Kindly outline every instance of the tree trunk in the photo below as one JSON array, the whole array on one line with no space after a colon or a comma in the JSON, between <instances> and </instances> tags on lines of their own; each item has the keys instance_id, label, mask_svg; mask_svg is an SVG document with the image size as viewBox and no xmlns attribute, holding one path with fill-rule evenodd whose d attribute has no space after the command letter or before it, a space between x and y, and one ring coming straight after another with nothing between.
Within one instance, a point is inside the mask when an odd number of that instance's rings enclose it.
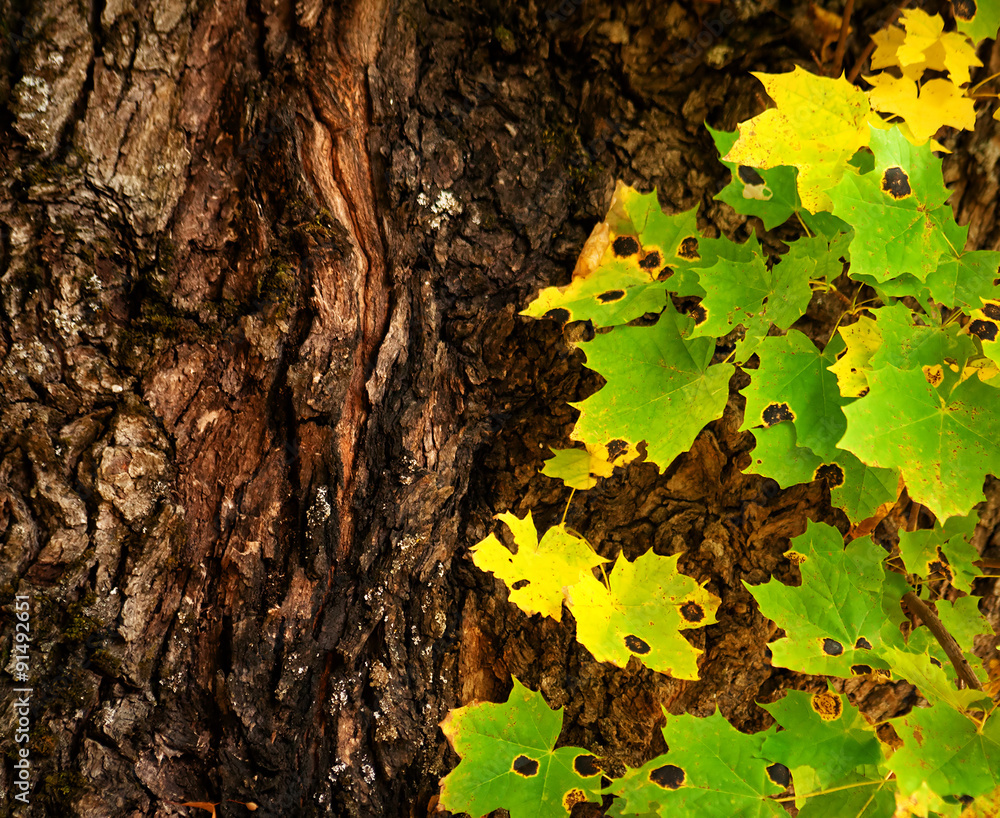
<instances>
[{"instance_id":1,"label":"tree trunk","mask_svg":"<svg viewBox=\"0 0 1000 818\"><path fill-rule=\"evenodd\" d=\"M0 337L0 608L13 613L17 597L30 598L30 675L3 691L1 815L18 807L14 701L30 698L30 815L128 816L207 815L181 802L221 802L219 816L255 815L422 816L434 807L438 780L456 761L437 726L449 709L476 699L504 699L512 673L567 711L566 739L632 765L655 754L660 711L721 712L743 730L764 727L768 716L753 703L810 680L772 667L764 655L769 626L741 584L791 576L787 539L832 512L818 484L776 493L765 479L740 473L753 439L739 431L736 402L665 475L637 465L572 505L568 522L606 551L684 553L680 567L721 595L720 624L699 632L707 656L697 684L597 663L575 642L570 624L525 617L509 603L502 585L472 567L467 548L491 530L494 512L532 508L543 526L561 517L567 492L537 473L548 445L564 444L575 415L567 405L598 385L553 324L516 315L539 286L564 282L589 230L604 214L616 178L659 193L669 213L703 204L700 226L743 238L754 228L711 198L726 178L702 122L729 129L761 108L751 70L785 71L823 45L800 2L789 21L775 3L551 2L404 0L101 4L1 0L3 31L2 333ZM996 122L985 117L947 165L977 246L995 247ZM913 695L907 684L858 685L850 689L871 713L893 713ZM859 2L855 30L870 35L885 21L878 4ZM14 616L4 616L0 653L14 675Z\"/></svg>"}]
</instances>

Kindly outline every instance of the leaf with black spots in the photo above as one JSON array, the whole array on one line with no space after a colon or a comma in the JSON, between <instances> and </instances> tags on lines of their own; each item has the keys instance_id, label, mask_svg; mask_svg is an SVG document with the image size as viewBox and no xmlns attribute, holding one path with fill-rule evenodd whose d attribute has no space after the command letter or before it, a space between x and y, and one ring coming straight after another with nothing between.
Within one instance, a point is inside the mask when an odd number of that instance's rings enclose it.
<instances>
[{"instance_id":1,"label":"leaf with black spots","mask_svg":"<svg viewBox=\"0 0 1000 818\"><path fill-rule=\"evenodd\" d=\"M899 627L903 615L898 603L908 587L900 575L885 572L882 565L885 553L867 538L857 538L844 547L842 535L832 526L810 522L804 535L792 539L793 549L805 557L799 566L803 583L798 587L787 586L773 579L764 585L746 586L758 602L761 612L786 632L786 636L770 644L773 664L801 672L819 675L850 676L852 666L863 665L885 669L888 665L882 654L888 646L904 647ZM864 644L872 645L871 649L855 647Z\"/></svg>"},{"instance_id":2,"label":"leaf with black spots","mask_svg":"<svg viewBox=\"0 0 1000 818\"><path fill-rule=\"evenodd\" d=\"M762 751L765 740L774 734L773 730L748 735L735 730L719 713L706 718L667 715L662 733L670 750L637 769L630 769L606 790L621 798L612 814L631 815L657 812L662 815L696 815L700 818L732 818L736 816L785 816L784 809L771 797L783 791L787 785L775 781L788 775L786 769L783 775Z\"/></svg>"},{"instance_id":3,"label":"leaf with black spots","mask_svg":"<svg viewBox=\"0 0 1000 818\"><path fill-rule=\"evenodd\" d=\"M568 816L577 802L600 801L600 771L592 762L593 756L580 747L554 747L561 729L561 710L551 711L540 693L531 692L515 678L508 702L471 704L452 710L441 724L441 729L462 761L441 781L441 805L453 812L481 816L500 808L506 808L512 818L537 818L541 816Z\"/></svg>"},{"instance_id":4,"label":"leaf with black spots","mask_svg":"<svg viewBox=\"0 0 1000 818\"><path fill-rule=\"evenodd\" d=\"M609 588L590 575L568 588L570 608L577 623L577 638L596 658L624 668L632 655L651 669L681 679L698 679L697 659L701 652L690 644L678 631L714 623L719 600L695 581L677 571L678 555L662 558L651 551L630 562L621 554L609 574Z\"/></svg>"},{"instance_id":5,"label":"leaf with black spots","mask_svg":"<svg viewBox=\"0 0 1000 818\"><path fill-rule=\"evenodd\" d=\"M549 529L539 541L530 510L522 521L509 511L496 516L511 529L517 550L514 554L492 533L472 548L473 561L480 570L491 572L510 587L510 601L529 615L540 613L560 621L564 596L564 587L590 574L591 569L608 561L596 553L584 539L571 533L562 524Z\"/></svg>"},{"instance_id":6,"label":"leaf with black spots","mask_svg":"<svg viewBox=\"0 0 1000 818\"><path fill-rule=\"evenodd\" d=\"M775 719L783 729L768 736L763 747L763 756L780 762L793 770L805 766L812 768L820 786L824 788L833 787L857 766L880 763L883 757L880 744L873 729L856 708L844 705L844 697L831 691L814 694L798 691L787 691L783 698L771 704L761 704Z\"/></svg>"}]
</instances>

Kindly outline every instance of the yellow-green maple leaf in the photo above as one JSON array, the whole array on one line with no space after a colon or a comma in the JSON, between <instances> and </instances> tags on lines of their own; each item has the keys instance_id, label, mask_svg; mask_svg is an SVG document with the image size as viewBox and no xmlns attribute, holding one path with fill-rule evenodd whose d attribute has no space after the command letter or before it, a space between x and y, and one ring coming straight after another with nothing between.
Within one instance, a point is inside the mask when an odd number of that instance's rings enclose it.
<instances>
[{"instance_id":1,"label":"yellow-green maple leaf","mask_svg":"<svg viewBox=\"0 0 1000 818\"><path fill-rule=\"evenodd\" d=\"M612 458L606 446L593 446L581 449L553 449L554 457L546 461L541 473L549 477L561 480L566 486L579 490L588 490L596 485L598 477L610 477L616 466L626 464L639 455L638 451L632 445L627 445L624 451Z\"/></svg>"},{"instance_id":2,"label":"yellow-green maple leaf","mask_svg":"<svg viewBox=\"0 0 1000 818\"><path fill-rule=\"evenodd\" d=\"M529 615L539 613L561 621L564 588L587 576L592 568L609 561L597 554L583 538L573 535L562 524L549 529L539 542L530 511L522 521L509 511L496 516L511 529L517 549L516 554L507 549L493 533L489 535L472 548L473 560L479 569L493 573L510 588L509 600Z\"/></svg>"},{"instance_id":3,"label":"yellow-green maple leaf","mask_svg":"<svg viewBox=\"0 0 1000 818\"><path fill-rule=\"evenodd\" d=\"M869 141L866 120L870 110L865 94L842 77L834 79L818 77L797 66L792 72L778 75L755 73L777 106L739 125L740 136L723 160L757 168L793 166L798 168L797 186L802 203L811 212L830 210L833 204L825 191L835 185L842 175L848 159Z\"/></svg>"},{"instance_id":4,"label":"yellow-green maple leaf","mask_svg":"<svg viewBox=\"0 0 1000 818\"><path fill-rule=\"evenodd\" d=\"M870 362L882 342L881 333L876 322L863 315L857 323L838 329L848 347L835 364L827 368L837 376L839 391L843 397L857 397L867 392L868 386L866 370L870 369Z\"/></svg>"}]
</instances>

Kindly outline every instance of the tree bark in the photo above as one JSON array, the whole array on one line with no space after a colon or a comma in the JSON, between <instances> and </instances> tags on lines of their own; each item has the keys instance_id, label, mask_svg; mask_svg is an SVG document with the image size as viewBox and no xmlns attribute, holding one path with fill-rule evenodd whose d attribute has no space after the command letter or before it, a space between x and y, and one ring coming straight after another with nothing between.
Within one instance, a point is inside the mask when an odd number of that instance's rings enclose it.
<instances>
[{"instance_id":1,"label":"tree bark","mask_svg":"<svg viewBox=\"0 0 1000 818\"><path fill-rule=\"evenodd\" d=\"M771 632L741 583L795 577L784 552L807 518L835 520L820 484L783 491L742 471L753 438L740 432L737 401L666 474L635 465L572 505L567 521L605 552L683 554L680 567L723 598L719 624L698 633L706 659L697 684L597 663L574 640L571 625L522 616L499 583L472 567L467 548L491 530L494 512L530 508L543 526L561 517L567 493L538 473L547 446L566 442L576 401L598 385L553 324L516 315L539 286L565 282L591 225L603 216L616 178L648 190L655 184L669 213L703 204L699 226L743 239L754 227L711 198L726 180L702 121L731 130L764 101L749 70L783 71L822 47L799 6L788 20L774 3L546 2L415 0L97 4L0 0L5 22L0 91L4 97L0 360L0 608L11 614L20 595L31 600L30 807L22 815L153 816L209 814L182 802L219 802L218 815L298 815L427 815L440 779L456 762L437 726L451 708L478 699L503 699L513 674L567 711L564 738L622 763L639 764L658 752L660 707L705 715L717 707L742 730L769 723L756 702L815 682L771 667L765 652ZM984 119L947 165L977 247L995 247L996 122ZM857 682L848 691L882 717L913 701L911 687ZM0 728L0 790L15 792L13 715ZM0 653L13 674L14 617L4 616ZM877 31L879 3L858 3L857 30ZM992 528L979 534L984 557L997 548ZM724 7L736 21L713 33ZM3 688L5 714L17 695Z\"/></svg>"}]
</instances>

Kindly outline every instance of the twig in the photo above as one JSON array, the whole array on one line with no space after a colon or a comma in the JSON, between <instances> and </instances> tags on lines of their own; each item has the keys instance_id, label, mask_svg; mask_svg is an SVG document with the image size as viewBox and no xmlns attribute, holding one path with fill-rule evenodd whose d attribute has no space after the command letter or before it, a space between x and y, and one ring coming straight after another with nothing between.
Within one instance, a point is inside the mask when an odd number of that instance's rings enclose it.
<instances>
[{"instance_id":1,"label":"twig","mask_svg":"<svg viewBox=\"0 0 1000 818\"><path fill-rule=\"evenodd\" d=\"M872 54L876 47L875 42L870 41L847 77L847 80L853 84L857 78L865 64ZM887 21L883 28L885 28L895 23L901 13L910 5L910 0L903 0Z\"/></svg>"},{"instance_id":2,"label":"twig","mask_svg":"<svg viewBox=\"0 0 1000 818\"><path fill-rule=\"evenodd\" d=\"M918 616L929 629L942 647L955 668L960 679L970 688L983 691L982 685L973 672L960 647L938 618L935 612L911 590L902 596L902 601Z\"/></svg>"},{"instance_id":3,"label":"twig","mask_svg":"<svg viewBox=\"0 0 1000 818\"><path fill-rule=\"evenodd\" d=\"M833 60L832 69L833 71L832 76L836 77L840 73L846 46L846 41L850 25L850 20L853 12L854 0L847 0L842 19L842 24L838 41Z\"/></svg>"}]
</instances>

